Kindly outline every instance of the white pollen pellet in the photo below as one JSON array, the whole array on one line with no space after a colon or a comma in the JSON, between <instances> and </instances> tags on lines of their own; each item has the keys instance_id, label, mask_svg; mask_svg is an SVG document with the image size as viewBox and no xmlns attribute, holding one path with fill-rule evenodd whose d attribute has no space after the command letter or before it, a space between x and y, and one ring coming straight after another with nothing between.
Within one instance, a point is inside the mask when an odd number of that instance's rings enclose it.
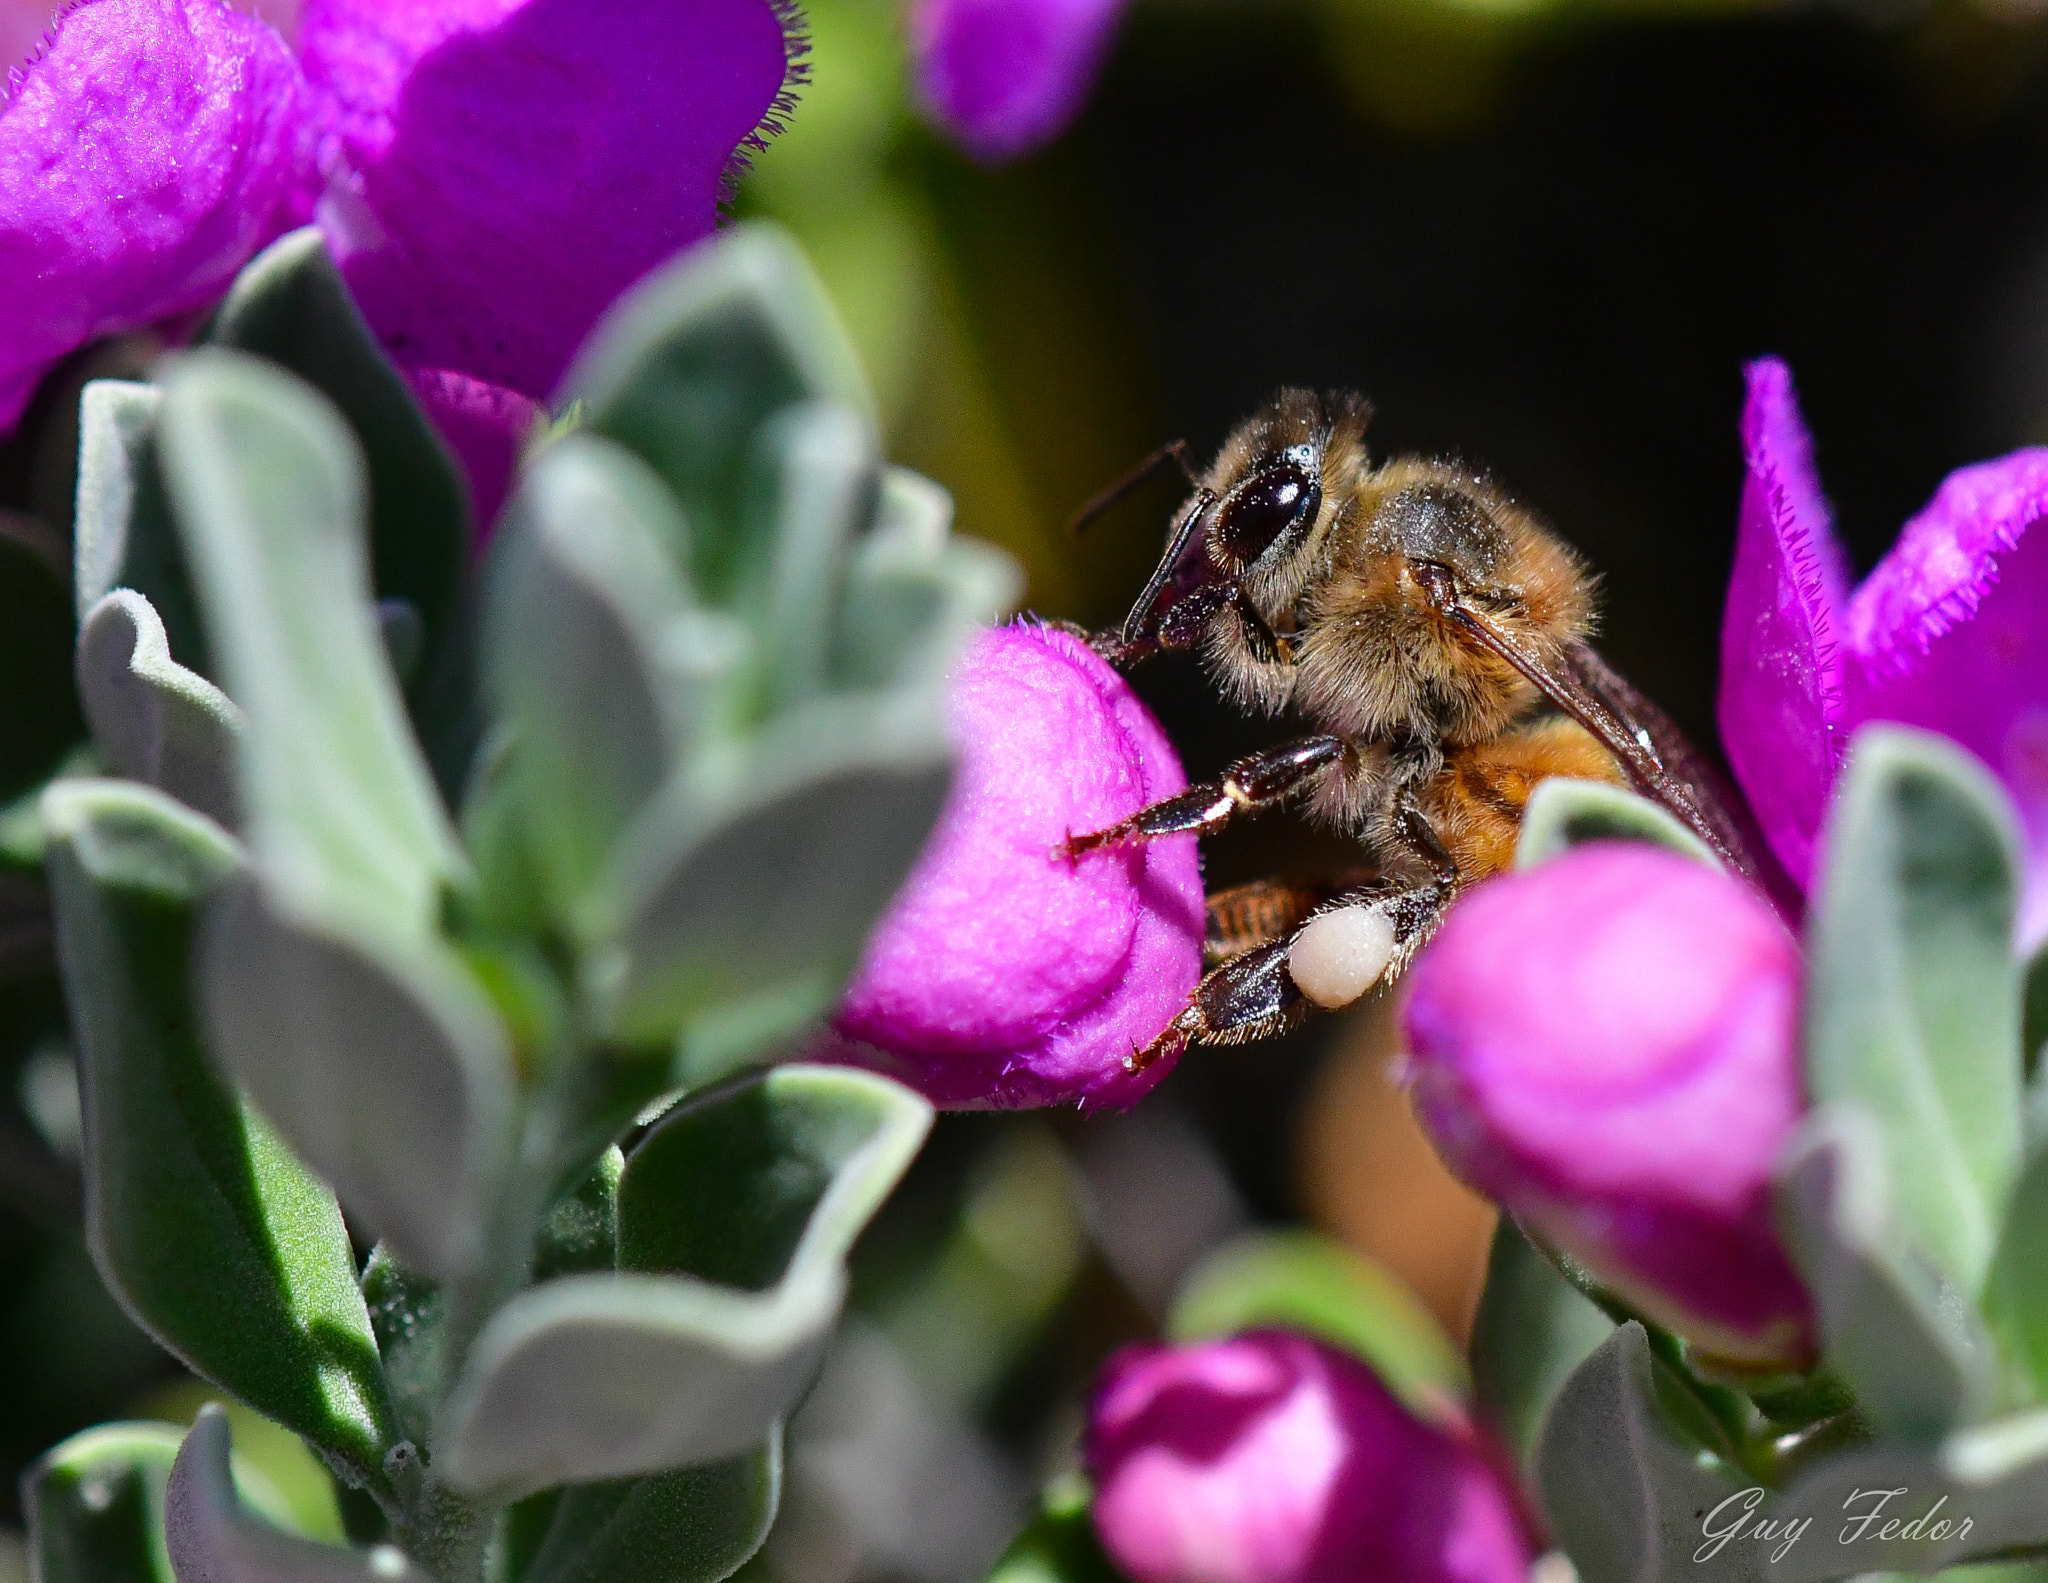
<instances>
[{"instance_id":1,"label":"white pollen pellet","mask_svg":"<svg viewBox=\"0 0 2048 1583\"><path fill-rule=\"evenodd\" d=\"M1348 1005L1370 990L1380 979L1392 957L1395 945L1392 922L1377 905L1354 905L1326 912L1310 920L1295 938L1288 956L1289 974L1305 996L1321 1008L1334 1009Z\"/></svg>"}]
</instances>

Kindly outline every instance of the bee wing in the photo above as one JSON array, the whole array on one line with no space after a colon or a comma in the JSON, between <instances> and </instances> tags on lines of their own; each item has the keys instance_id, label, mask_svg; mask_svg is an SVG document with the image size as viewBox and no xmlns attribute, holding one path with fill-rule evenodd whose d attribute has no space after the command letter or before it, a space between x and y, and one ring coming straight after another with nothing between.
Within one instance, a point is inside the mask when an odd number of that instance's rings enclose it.
<instances>
[{"instance_id":1,"label":"bee wing","mask_svg":"<svg viewBox=\"0 0 2048 1583\"><path fill-rule=\"evenodd\" d=\"M1537 653L1483 612L1459 600L1447 614L1467 633L1508 662L1566 714L1594 735L1614 756L1638 789L1682 821L1730 868L1744 875L1786 912L1796 915L1801 900L1737 793L1667 716L1584 643L1568 645L1556 663Z\"/></svg>"},{"instance_id":2,"label":"bee wing","mask_svg":"<svg viewBox=\"0 0 2048 1583\"><path fill-rule=\"evenodd\" d=\"M1627 728L1637 745L1646 745L1711 830L1709 844L1774 898L1797 910L1801 897L1775 856L1741 793L1654 702L1641 693L1588 644L1576 643L1564 655L1573 678ZM1650 793L1690 825L1694 822L1657 790Z\"/></svg>"}]
</instances>

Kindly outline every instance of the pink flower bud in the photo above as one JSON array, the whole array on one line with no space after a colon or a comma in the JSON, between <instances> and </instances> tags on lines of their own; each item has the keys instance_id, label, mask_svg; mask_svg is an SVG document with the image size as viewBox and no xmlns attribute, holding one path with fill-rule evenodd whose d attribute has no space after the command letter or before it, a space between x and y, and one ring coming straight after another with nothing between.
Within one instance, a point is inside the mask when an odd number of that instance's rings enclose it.
<instances>
[{"instance_id":1,"label":"pink flower bud","mask_svg":"<svg viewBox=\"0 0 2048 1583\"><path fill-rule=\"evenodd\" d=\"M960 756L952 796L919 865L874 935L836 1022L850 1058L880 1066L943 1106L1014 1107L1069 1102L1128 1104L1160 1080L1171 1060L1132 1074L1122 1064L1178 1011L1199 977L1204 919L1198 855L1192 836L1070 860L1059 851L1067 837L1106 826L1186 786L1179 760L1156 722L1116 673L1081 641L1064 632L1022 623L988 632L964 655L952 683L951 716Z\"/></svg>"},{"instance_id":2,"label":"pink flower bud","mask_svg":"<svg viewBox=\"0 0 2048 1583\"><path fill-rule=\"evenodd\" d=\"M1179 1348L1137 1345L1110 1360L1092 1404L1086 1456L1096 1487L1094 1520L1108 1554L1137 1583L1523 1583L1531 1554L1514 1495L1468 1436L1425 1423L1409 1413L1363 1362L1316 1340L1275 1329Z\"/></svg>"},{"instance_id":3,"label":"pink flower bud","mask_svg":"<svg viewBox=\"0 0 2048 1583\"><path fill-rule=\"evenodd\" d=\"M1486 884L1460 903L1410 974L1405 1015L1418 1113L1449 1165L1538 1236L1570 1255L1640 1311L1718 1356L1759 1365L1800 1365L1812 1356L1812 1307L1773 1229L1770 1180L1773 1163L1802 1109L1797 1047L1801 962L1796 944L1763 898L1720 871L1644 844L1602 842Z\"/></svg>"}]
</instances>

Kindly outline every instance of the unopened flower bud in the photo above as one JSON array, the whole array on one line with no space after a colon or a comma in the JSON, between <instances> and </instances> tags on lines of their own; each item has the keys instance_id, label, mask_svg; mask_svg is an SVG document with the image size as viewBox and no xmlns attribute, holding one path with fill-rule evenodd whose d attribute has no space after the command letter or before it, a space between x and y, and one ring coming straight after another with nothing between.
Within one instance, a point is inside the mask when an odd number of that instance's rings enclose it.
<instances>
[{"instance_id":1,"label":"unopened flower bud","mask_svg":"<svg viewBox=\"0 0 2048 1583\"><path fill-rule=\"evenodd\" d=\"M1184 1347L1133 1346L1111 1359L1091 1407L1087 1452L1096 1491L1094 1521L1107 1552L1138 1583L1523 1583L1531 1554L1515 1499L1504 1480L1466 1433L1424 1422L1409 1412L1361 1360L1303 1335L1270 1329Z\"/></svg>"},{"instance_id":2,"label":"unopened flower bud","mask_svg":"<svg viewBox=\"0 0 2048 1583\"><path fill-rule=\"evenodd\" d=\"M1068 836L1104 828L1186 786L1180 763L1157 723L1115 672L1077 637L1021 623L984 634L962 659L952 682L951 717L959 757L953 793L919 865L876 932L835 1022L845 1057L878 1066L946 1107L1014 1107L1069 1102L1128 1104L1152 1087L1173 1063L1169 1058L1134 1073L1124 1063L1178 1012L1199 977L1204 915L1195 839L1180 836L1073 859L1062 852Z\"/></svg>"},{"instance_id":3,"label":"unopened flower bud","mask_svg":"<svg viewBox=\"0 0 2048 1583\"><path fill-rule=\"evenodd\" d=\"M1754 1366L1799 1366L1811 1360L1812 1306L1773 1229L1771 1167L1802 1109L1798 1049L1800 955L1771 906L1734 878L1695 861L1637 843L1598 843L1488 883L1461 902L1411 972L1404 1024L1414 1057L1414 1099L1423 1123L1450 1166L1539 1237L1571 1256L1624 1300L1712 1355Z\"/></svg>"}]
</instances>

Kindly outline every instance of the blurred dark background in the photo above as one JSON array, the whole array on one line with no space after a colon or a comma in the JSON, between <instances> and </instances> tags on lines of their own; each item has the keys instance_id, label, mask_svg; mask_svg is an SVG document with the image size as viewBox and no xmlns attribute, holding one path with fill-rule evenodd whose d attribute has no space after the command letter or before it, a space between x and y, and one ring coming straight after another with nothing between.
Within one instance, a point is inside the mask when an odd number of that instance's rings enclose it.
<instances>
[{"instance_id":1,"label":"blurred dark background","mask_svg":"<svg viewBox=\"0 0 2048 1583\"><path fill-rule=\"evenodd\" d=\"M1167 437L1203 450L1281 383L1354 386L1374 400L1377 449L1462 455L1549 516L1602 573L1608 656L1710 744L1718 626L1739 490L1742 364L1763 352L1787 357L1799 382L1839 526L1862 570L1953 466L2048 437L2048 36L2028 8L1959 0L1791 10L1725 0L1138 0L1083 118L1049 151L998 171L972 165L921 124L910 102L892 0L810 0L814 78L790 125L742 185L739 209L785 220L813 252L871 369L894 455L953 490L961 529L1004 545L1027 566L1034 609L1098 624L1118 618L1148 571L1176 491L1152 486L1075 542L1063 527L1074 507ZM765 1583L945 1582L978 1577L1012 1529L1035 1480L1071 1457L1085 1382L1112 1346L1153 1332L1177 1279L1210 1248L1257 1223L1306 1222L1340 1236L1406 1281L1454 1335L1470 1324L1491 1213L1446 1177L1406 1116L1391 1009L1383 1000L1266 1046L1195 1053L1131 1116L950 1116L861 1249L855 1317L792 1436L787 1510L751 1575ZM188 1413L199 1397L100 1294L76 1234L63 1027L49 980L31 975L1 1011L18 1061L0 1105L0 1521L16 1522L13 1473L42 1446L108 1415ZM1274 733L1217 707L1191 665L1163 661L1138 679L1198 776ZM1211 843L1212 885L1342 856L1279 819ZM279 1449L266 1467L317 1504L318 1476ZM28 489L27 449L0 458L10 498Z\"/></svg>"}]
</instances>

